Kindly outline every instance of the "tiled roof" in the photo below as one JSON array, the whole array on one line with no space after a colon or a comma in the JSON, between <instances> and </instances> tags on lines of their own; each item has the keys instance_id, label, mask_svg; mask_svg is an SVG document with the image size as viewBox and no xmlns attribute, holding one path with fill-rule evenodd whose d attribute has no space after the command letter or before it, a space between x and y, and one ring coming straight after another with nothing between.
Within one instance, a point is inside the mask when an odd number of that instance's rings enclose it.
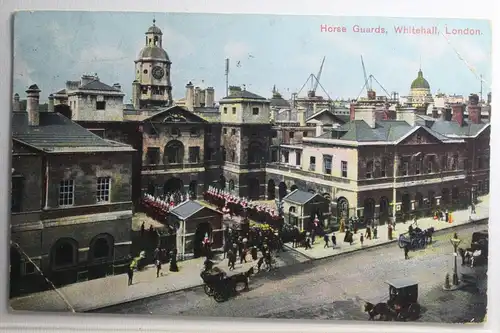
<instances>
[{"instance_id":1,"label":"tiled roof","mask_svg":"<svg viewBox=\"0 0 500 333\"><path fill-rule=\"evenodd\" d=\"M64 148L86 148L91 151L92 149L101 150L105 149L110 150L133 150L130 146L113 141L105 140L69 119L58 113L50 112L40 112L39 117L39 126L29 126L28 119L28 114L25 112L12 112L12 138L20 141L45 151L52 151L61 150Z\"/></svg>"},{"instance_id":2,"label":"tiled roof","mask_svg":"<svg viewBox=\"0 0 500 333\"><path fill-rule=\"evenodd\" d=\"M97 80L94 80L84 85L79 87L79 90L108 91L116 92L120 92L119 90Z\"/></svg>"},{"instance_id":3,"label":"tiled roof","mask_svg":"<svg viewBox=\"0 0 500 333\"><path fill-rule=\"evenodd\" d=\"M192 216L199 211L205 207L197 202L189 200L182 203L173 208L170 212L178 217L183 220L188 218Z\"/></svg>"},{"instance_id":4,"label":"tiled roof","mask_svg":"<svg viewBox=\"0 0 500 333\"><path fill-rule=\"evenodd\" d=\"M318 194L304 191L302 191L298 189L292 192L283 198L283 200L291 201L291 202L303 205L304 204L308 202L314 197Z\"/></svg>"},{"instance_id":5,"label":"tiled roof","mask_svg":"<svg viewBox=\"0 0 500 333\"><path fill-rule=\"evenodd\" d=\"M61 95L59 94L64 95L67 93L66 90L67 89L64 89L60 90L54 94Z\"/></svg>"},{"instance_id":6,"label":"tiled roof","mask_svg":"<svg viewBox=\"0 0 500 333\"><path fill-rule=\"evenodd\" d=\"M223 98L222 100L239 99L241 98L246 99L254 99L265 100L267 99L263 97L245 90L239 90L241 91L236 91L232 92L229 96Z\"/></svg>"}]
</instances>

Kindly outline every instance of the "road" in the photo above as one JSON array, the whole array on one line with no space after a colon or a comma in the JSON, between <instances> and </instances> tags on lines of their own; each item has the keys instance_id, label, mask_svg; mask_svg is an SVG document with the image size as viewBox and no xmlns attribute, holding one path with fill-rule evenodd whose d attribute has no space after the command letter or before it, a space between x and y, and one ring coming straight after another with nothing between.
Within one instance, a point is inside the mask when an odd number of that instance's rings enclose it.
<instances>
[{"instance_id":1,"label":"road","mask_svg":"<svg viewBox=\"0 0 500 333\"><path fill-rule=\"evenodd\" d=\"M442 291L446 272L452 273L453 263L452 248L449 240L452 236L452 232L437 235L433 243L425 250L410 252L410 259L405 261L403 251L395 244L365 250L342 256L277 269L263 276L251 279L250 290L224 303L216 303L213 299L206 296L201 288L164 295L94 311L104 313L122 313L160 315L180 315L202 317L240 317L363 320L367 320L367 314L362 312L363 301L386 301L388 294L388 288L384 281L395 278L410 277L419 283L419 299L423 312L419 321L449 323L456 322L477 321L484 317L486 309L486 295L480 293L476 290ZM465 225L458 233L464 244L470 244L470 238L473 232L485 229L487 225Z\"/></svg>"}]
</instances>

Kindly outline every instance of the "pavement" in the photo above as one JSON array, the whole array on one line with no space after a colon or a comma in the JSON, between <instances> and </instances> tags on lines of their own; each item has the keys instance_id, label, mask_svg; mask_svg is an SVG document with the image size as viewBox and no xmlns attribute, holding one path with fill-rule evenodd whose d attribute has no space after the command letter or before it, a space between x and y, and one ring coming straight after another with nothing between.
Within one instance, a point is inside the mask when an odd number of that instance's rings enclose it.
<instances>
[{"instance_id":1,"label":"pavement","mask_svg":"<svg viewBox=\"0 0 500 333\"><path fill-rule=\"evenodd\" d=\"M179 272L168 272L168 264L163 266L162 275L157 279L155 267L149 266L143 271L134 273L134 285L128 286L127 282L127 275L123 274L73 284L54 290L47 291L11 299L9 302L12 309L21 311L84 312L155 296L193 288L202 285L202 281L199 275L203 267L204 258L201 258L178 262ZM379 226L379 238L375 240L366 240L362 246L358 240L359 232L355 237L355 242L351 245L343 242L343 233L336 233L338 246L334 248L323 248L324 244L323 239L318 239L311 249L297 248L293 249L287 244L288 251L280 253L276 260L277 267L284 267L338 255L391 243L387 238L387 226ZM423 229L432 226L437 230L449 228L471 223L469 211L458 211L453 214L455 221L451 224L430 219L419 219L418 226ZM478 221L489 217L489 196L480 197L481 202L476 206L476 214L471 218ZM250 261L241 265L237 263L235 273L246 271L257 263ZM396 225L394 243L399 233L406 232L409 223ZM216 260L218 266L227 271L227 260Z\"/></svg>"}]
</instances>

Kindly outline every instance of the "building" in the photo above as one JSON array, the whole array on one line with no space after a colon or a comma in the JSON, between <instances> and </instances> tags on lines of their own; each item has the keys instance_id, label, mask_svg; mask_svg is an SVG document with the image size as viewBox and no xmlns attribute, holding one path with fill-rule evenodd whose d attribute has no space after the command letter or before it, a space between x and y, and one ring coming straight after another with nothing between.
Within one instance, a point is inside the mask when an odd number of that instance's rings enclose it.
<instances>
[{"instance_id":1,"label":"building","mask_svg":"<svg viewBox=\"0 0 500 333\"><path fill-rule=\"evenodd\" d=\"M15 100L12 114L11 235L11 293L17 294L48 286L37 270L38 267L50 281L57 285L95 278L119 272L129 254L132 210L131 194L132 148L125 144L103 139L60 114L52 111L39 112L40 89L33 84L27 91L27 110L21 110Z\"/></svg>"},{"instance_id":2,"label":"building","mask_svg":"<svg viewBox=\"0 0 500 333\"><path fill-rule=\"evenodd\" d=\"M416 79L412 82L409 95L407 99L408 104L414 107L425 107L433 102L433 99L428 81L424 78L423 73L421 69L419 69Z\"/></svg>"}]
</instances>

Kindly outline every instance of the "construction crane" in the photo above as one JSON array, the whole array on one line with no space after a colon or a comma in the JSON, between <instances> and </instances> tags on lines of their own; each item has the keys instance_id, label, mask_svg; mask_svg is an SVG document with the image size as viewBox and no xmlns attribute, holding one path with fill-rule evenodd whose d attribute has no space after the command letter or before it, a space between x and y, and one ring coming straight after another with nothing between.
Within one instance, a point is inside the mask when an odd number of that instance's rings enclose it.
<instances>
[{"instance_id":1,"label":"construction crane","mask_svg":"<svg viewBox=\"0 0 500 333\"><path fill-rule=\"evenodd\" d=\"M363 57L361 54L361 60L362 66L365 82L365 86L367 90L367 94L369 94L373 91L372 88L372 84L371 80L372 78L371 74L369 78L367 75L366 70L364 63Z\"/></svg>"},{"instance_id":2,"label":"construction crane","mask_svg":"<svg viewBox=\"0 0 500 333\"><path fill-rule=\"evenodd\" d=\"M324 57L321 64L319 71L316 77L314 78L316 79L314 85L312 87L311 91L314 97L316 91L321 77L324 64L326 57L325 55Z\"/></svg>"}]
</instances>

